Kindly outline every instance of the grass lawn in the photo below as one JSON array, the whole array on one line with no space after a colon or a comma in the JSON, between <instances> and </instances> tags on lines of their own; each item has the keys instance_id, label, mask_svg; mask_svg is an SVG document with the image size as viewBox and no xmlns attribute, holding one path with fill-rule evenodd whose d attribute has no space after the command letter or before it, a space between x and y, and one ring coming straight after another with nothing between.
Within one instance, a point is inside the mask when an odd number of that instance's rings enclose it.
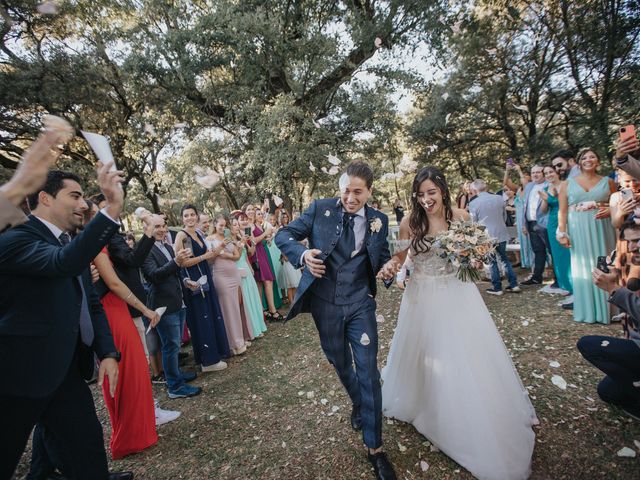
<instances>
[{"instance_id":1,"label":"grass lawn","mask_svg":"<svg viewBox=\"0 0 640 480\"><path fill-rule=\"evenodd\" d=\"M163 408L182 410L182 416L176 421L159 427L159 443L146 451L111 464L112 470L133 470L137 479L373 479L359 432L353 432L349 425L350 403L333 370L324 358L311 317L304 315L286 324L272 324L265 337L254 342L245 355L231 359L228 370L201 375L194 383L204 388L203 394L192 399L169 400L161 387L154 386L154 394ZM640 451L640 424L618 410L607 406L598 399L595 387L602 374L585 362L575 348L576 341L584 334L619 335L619 325L585 325L573 323L569 313L556 306L559 297L539 293L537 288L528 287L523 293L496 297L483 295L527 389L542 423L536 429L537 441L533 461L533 479L640 479L640 459L618 457L617 452L624 446ZM433 448L412 426L385 419L383 434L386 449L401 479L472 478L470 474ZM378 298L378 312L386 318L379 326L380 340L379 366L384 366L401 298L401 291L394 287L389 290L381 289ZM109 423L100 392L93 386L97 407L108 437ZM565 391L551 383L551 375L561 375L569 385ZM25 453L17 479L24 475L28 458ZM422 459L429 465L426 473L421 467ZM482 292L491 285L483 283L478 285ZM552 360L561 364L556 369L549 365Z\"/></svg>"}]
</instances>

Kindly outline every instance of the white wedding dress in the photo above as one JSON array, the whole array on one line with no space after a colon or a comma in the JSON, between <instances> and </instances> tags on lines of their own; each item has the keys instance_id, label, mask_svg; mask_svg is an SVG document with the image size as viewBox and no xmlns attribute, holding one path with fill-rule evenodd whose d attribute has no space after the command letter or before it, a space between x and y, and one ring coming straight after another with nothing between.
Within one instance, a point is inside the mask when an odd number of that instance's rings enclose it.
<instances>
[{"instance_id":1,"label":"white wedding dress","mask_svg":"<svg viewBox=\"0 0 640 480\"><path fill-rule=\"evenodd\" d=\"M433 247L430 251L413 256L414 268L402 300L396 328L386 364L382 371L383 384L382 393L384 415L410 423L439 449L479 479L511 480L528 478L535 439L532 425L537 423L535 412L501 337L475 284L458 281L452 266L438 256Z\"/></svg>"}]
</instances>

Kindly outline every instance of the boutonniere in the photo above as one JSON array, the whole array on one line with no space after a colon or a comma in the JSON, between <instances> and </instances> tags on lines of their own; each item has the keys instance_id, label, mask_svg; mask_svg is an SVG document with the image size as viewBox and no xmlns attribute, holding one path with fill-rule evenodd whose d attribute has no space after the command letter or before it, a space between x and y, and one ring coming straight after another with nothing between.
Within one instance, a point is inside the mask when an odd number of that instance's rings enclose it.
<instances>
[{"instance_id":1,"label":"boutonniere","mask_svg":"<svg viewBox=\"0 0 640 480\"><path fill-rule=\"evenodd\" d=\"M379 232L382 227L382 222L380 218L374 218L370 223L370 232L374 234Z\"/></svg>"},{"instance_id":2,"label":"boutonniere","mask_svg":"<svg viewBox=\"0 0 640 480\"><path fill-rule=\"evenodd\" d=\"M329 217L331 214L330 210L327 209L324 214L327 217Z\"/></svg>"}]
</instances>

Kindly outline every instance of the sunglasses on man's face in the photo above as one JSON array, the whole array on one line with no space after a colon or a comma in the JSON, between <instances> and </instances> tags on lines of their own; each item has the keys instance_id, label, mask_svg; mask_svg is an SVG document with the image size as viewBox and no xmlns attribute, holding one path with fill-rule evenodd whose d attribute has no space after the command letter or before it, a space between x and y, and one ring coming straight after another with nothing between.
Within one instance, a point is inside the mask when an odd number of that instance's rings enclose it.
<instances>
[{"instance_id":1,"label":"sunglasses on man's face","mask_svg":"<svg viewBox=\"0 0 640 480\"><path fill-rule=\"evenodd\" d=\"M559 169L563 168L563 164L552 164L553 168L555 169Z\"/></svg>"}]
</instances>

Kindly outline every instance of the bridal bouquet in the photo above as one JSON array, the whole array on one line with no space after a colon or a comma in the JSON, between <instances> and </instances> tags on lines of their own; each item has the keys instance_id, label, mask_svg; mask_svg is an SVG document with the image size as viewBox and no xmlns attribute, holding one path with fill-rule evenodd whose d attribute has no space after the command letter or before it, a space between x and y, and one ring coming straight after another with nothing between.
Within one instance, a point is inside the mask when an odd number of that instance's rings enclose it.
<instances>
[{"instance_id":1,"label":"bridal bouquet","mask_svg":"<svg viewBox=\"0 0 640 480\"><path fill-rule=\"evenodd\" d=\"M485 263L489 260L495 249L495 241L486 231L485 226L472 222L459 220L451 223L449 230L439 235L433 244L440 249L439 256L449 261L457 269L457 278L466 282L470 281L475 282L480 280L481 276L476 266L480 263Z\"/></svg>"}]
</instances>

